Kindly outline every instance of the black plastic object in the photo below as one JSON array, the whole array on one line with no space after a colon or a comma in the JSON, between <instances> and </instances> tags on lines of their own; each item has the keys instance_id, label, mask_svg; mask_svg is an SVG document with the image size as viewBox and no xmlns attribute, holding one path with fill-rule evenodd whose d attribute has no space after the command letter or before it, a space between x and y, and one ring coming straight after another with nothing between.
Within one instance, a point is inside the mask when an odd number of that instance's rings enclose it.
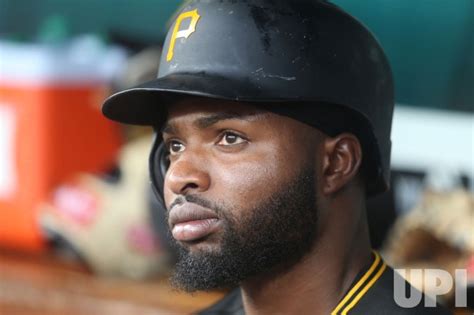
<instances>
[{"instance_id":1,"label":"black plastic object","mask_svg":"<svg viewBox=\"0 0 474 315\"><path fill-rule=\"evenodd\" d=\"M165 175L167 170L168 166L167 152L164 147L164 143L158 140L159 135L156 135L149 158L149 171L150 175L152 187L158 200L163 206L165 205L163 193Z\"/></svg>"},{"instance_id":2,"label":"black plastic object","mask_svg":"<svg viewBox=\"0 0 474 315\"><path fill-rule=\"evenodd\" d=\"M308 106L331 105L338 108L342 107L367 122L370 146L363 151L366 156L371 156L369 166L371 172L368 183L369 195L388 190L391 143L390 138L394 102L392 73L386 57L378 42L366 27L336 6L324 1L295 0L193 0L183 5L168 33L165 43L157 79L137 87L114 94L105 101L103 111L107 117L125 123L160 126L166 118L166 106L170 95L189 95L265 104L268 109L277 111L282 104L296 104L304 102L306 110ZM321 125L315 114L315 121L305 122L316 127ZM297 118L303 116L289 112L289 116ZM295 106L295 112L304 107Z\"/></svg>"}]
</instances>

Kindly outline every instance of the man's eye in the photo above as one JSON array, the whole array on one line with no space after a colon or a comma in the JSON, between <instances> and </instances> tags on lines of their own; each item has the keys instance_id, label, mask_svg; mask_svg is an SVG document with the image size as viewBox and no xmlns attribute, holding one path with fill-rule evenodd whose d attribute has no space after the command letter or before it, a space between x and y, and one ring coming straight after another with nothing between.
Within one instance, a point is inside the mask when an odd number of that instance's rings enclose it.
<instances>
[{"instance_id":1,"label":"man's eye","mask_svg":"<svg viewBox=\"0 0 474 315\"><path fill-rule=\"evenodd\" d=\"M170 153L170 154L174 154L182 152L185 148L183 144L177 141L170 141L168 144L168 149Z\"/></svg>"},{"instance_id":2,"label":"man's eye","mask_svg":"<svg viewBox=\"0 0 474 315\"><path fill-rule=\"evenodd\" d=\"M227 146L240 144L246 142L247 140L238 135L234 133L229 132L225 132L227 133L224 133L220 141L217 143L218 145Z\"/></svg>"}]
</instances>

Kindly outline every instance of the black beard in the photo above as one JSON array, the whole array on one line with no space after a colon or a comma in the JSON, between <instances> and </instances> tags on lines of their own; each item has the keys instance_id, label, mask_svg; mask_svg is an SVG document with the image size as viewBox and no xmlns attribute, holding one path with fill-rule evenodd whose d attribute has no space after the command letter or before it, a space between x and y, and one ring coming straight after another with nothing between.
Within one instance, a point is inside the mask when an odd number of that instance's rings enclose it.
<instances>
[{"instance_id":1,"label":"black beard","mask_svg":"<svg viewBox=\"0 0 474 315\"><path fill-rule=\"evenodd\" d=\"M175 288L189 292L227 288L238 286L242 281L251 277L265 274L270 272L275 273L277 268L280 272L288 269L297 262L310 250L316 239L318 213L316 205L314 169L309 167L299 174L282 189L263 202L259 205L248 211L246 217L234 217L230 209L216 206L195 196L187 196L186 200L214 210L219 216L223 222L224 231L220 244L220 251L216 252L203 251L196 253L191 253L185 248L175 242L178 252L178 260L171 282Z\"/></svg>"}]
</instances>

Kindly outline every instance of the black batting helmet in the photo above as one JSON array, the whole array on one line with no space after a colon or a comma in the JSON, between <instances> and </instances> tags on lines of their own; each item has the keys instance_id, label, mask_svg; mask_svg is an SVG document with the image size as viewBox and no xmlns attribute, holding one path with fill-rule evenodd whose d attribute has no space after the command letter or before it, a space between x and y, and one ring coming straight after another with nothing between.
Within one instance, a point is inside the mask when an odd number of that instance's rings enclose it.
<instances>
[{"instance_id":1,"label":"black batting helmet","mask_svg":"<svg viewBox=\"0 0 474 315\"><path fill-rule=\"evenodd\" d=\"M379 43L367 28L354 18L336 6L325 1L301 0L190 0L181 7L169 31L165 42L157 79L139 86L112 95L104 102L103 113L111 119L130 124L151 125L159 128L166 118L166 101L170 95L192 95L220 99L250 102L271 111L297 119L331 135L346 131L354 132L362 143L369 195L388 190L391 143L390 138L394 102L392 73L386 57ZM160 142L157 136L150 160L152 180L160 194L167 165L159 158L162 152L158 149Z\"/></svg>"}]
</instances>

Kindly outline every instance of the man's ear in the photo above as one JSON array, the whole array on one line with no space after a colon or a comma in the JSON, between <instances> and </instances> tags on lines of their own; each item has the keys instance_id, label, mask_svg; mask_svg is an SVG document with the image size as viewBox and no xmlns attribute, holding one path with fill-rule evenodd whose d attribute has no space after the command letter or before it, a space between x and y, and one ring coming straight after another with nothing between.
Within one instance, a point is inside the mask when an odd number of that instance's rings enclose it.
<instances>
[{"instance_id":1,"label":"man's ear","mask_svg":"<svg viewBox=\"0 0 474 315\"><path fill-rule=\"evenodd\" d=\"M323 184L322 188L323 194L328 195L334 193L340 190L350 182L358 174L362 160L362 150L359 140L352 134L346 132L335 137L327 137L324 141L322 148L323 159L322 180Z\"/></svg>"}]
</instances>

